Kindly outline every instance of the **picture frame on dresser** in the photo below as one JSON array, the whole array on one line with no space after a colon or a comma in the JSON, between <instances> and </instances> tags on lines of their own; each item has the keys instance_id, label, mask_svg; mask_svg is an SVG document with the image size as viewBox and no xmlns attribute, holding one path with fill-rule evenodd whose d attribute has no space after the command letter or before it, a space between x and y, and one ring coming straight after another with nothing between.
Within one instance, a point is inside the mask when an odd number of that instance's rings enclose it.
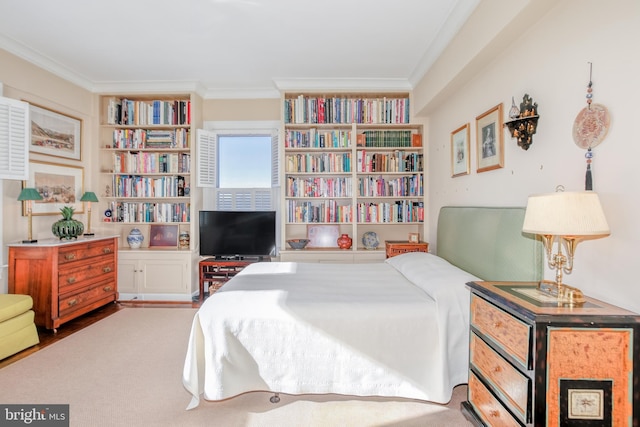
<instances>
[{"instance_id":1,"label":"picture frame on dresser","mask_svg":"<svg viewBox=\"0 0 640 427\"><path fill-rule=\"evenodd\" d=\"M32 215L55 215L60 214L60 209L66 206L72 207L75 214L79 214L84 213L84 204L80 200L84 191L84 169L79 166L57 164L53 163L36 161L29 161L29 175L27 180L23 182L23 188L35 188L44 199L32 202ZM27 216L27 211L26 202L23 202L22 216Z\"/></svg>"},{"instance_id":2,"label":"picture frame on dresser","mask_svg":"<svg viewBox=\"0 0 640 427\"><path fill-rule=\"evenodd\" d=\"M452 177L456 177L469 174L470 172L470 124L468 123L451 132L451 159Z\"/></svg>"},{"instance_id":3,"label":"picture frame on dresser","mask_svg":"<svg viewBox=\"0 0 640 427\"><path fill-rule=\"evenodd\" d=\"M478 173L492 170L504 167L504 141L502 117L502 103L501 103L476 117L476 139L477 171Z\"/></svg>"},{"instance_id":4,"label":"picture frame on dresser","mask_svg":"<svg viewBox=\"0 0 640 427\"><path fill-rule=\"evenodd\" d=\"M31 137L29 147L29 151L42 154L76 160L81 160L81 142L82 120L78 118L63 114L35 104L30 104L29 109L31 124Z\"/></svg>"}]
</instances>

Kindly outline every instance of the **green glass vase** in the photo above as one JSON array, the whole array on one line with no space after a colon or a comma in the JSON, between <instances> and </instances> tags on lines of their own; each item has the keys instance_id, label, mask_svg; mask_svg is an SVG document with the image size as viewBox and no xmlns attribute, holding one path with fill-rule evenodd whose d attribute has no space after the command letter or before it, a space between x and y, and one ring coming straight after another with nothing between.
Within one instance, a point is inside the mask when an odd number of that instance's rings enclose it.
<instances>
[{"instance_id":1,"label":"green glass vase","mask_svg":"<svg viewBox=\"0 0 640 427\"><path fill-rule=\"evenodd\" d=\"M69 240L74 239L83 233L84 229L83 223L73 218L74 211L73 207L66 206L60 209L63 218L55 222L52 226L52 233L61 240Z\"/></svg>"}]
</instances>

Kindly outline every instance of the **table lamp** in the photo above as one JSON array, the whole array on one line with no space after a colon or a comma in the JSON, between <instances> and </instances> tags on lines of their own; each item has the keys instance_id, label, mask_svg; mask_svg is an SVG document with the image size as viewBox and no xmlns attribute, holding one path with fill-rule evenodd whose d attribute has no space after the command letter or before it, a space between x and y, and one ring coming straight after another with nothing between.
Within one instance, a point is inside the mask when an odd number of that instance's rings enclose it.
<instances>
[{"instance_id":1,"label":"table lamp","mask_svg":"<svg viewBox=\"0 0 640 427\"><path fill-rule=\"evenodd\" d=\"M38 241L32 238L32 201L37 200L41 200L43 199L39 192L34 188L23 188L19 194L18 201L26 202L26 208L28 219L28 238L21 243L35 243Z\"/></svg>"},{"instance_id":2,"label":"table lamp","mask_svg":"<svg viewBox=\"0 0 640 427\"><path fill-rule=\"evenodd\" d=\"M98 202L97 195L93 192L85 192L81 197L80 201L87 202L87 232L83 234L86 236L92 236L96 233L91 232L91 202Z\"/></svg>"},{"instance_id":3,"label":"table lamp","mask_svg":"<svg viewBox=\"0 0 640 427\"><path fill-rule=\"evenodd\" d=\"M592 191L576 192L565 192L561 191L553 193L529 196L523 226L523 232L540 235L543 241L549 267L556 270L556 282L542 281L538 289L544 293L557 297L558 304L566 304L579 305L585 302L584 294L578 289L562 283L563 273L569 274L572 272L575 252L578 243L584 240L601 238L610 235L610 230L603 212L597 193ZM552 254L553 245L557 240L557 253ZM566 248L567 256L562 253L562 246Z\"/></svg>"}]
</instances>

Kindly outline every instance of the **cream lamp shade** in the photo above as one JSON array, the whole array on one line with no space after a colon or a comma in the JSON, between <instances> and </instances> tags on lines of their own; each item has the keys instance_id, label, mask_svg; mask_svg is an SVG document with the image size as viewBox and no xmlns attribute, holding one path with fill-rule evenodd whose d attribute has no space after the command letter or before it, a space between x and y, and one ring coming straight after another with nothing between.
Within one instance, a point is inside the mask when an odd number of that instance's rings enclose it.
<instances>
[{"instance_id":1,"label":"cream lamp shade","mask_svg":"<svg viewBox=\"0 0 640 427\"><path fill-rule=\"evenodd\" d=\"M604 237L611 233L597 193L589 191L581 192L559 192L529 196L523 226L523 231L532 234L581 237L585 239Z\"/></svg>"}]
</instances>

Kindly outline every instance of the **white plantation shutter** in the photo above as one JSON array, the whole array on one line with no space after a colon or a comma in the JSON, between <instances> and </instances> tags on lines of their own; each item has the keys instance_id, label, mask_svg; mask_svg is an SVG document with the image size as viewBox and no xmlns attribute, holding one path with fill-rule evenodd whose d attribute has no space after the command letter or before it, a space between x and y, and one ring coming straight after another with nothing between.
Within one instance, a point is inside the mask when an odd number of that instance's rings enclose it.
<instances>
[{"instance_id":1,"label":"white plantation shutter","mask_svg":"<svg viewBox=\"0 0 640 427\"><path fill-rule=\"evenodd\" d=\"M198 169L197 174L197 187L208 187L215 188L218 186L217 181L218 166L217 155L217 133L204 130L198 129L196 134L197 138L197 148L196 152Z\"/></svg>"},{"instance_id":2,"label":"white plantation shutter","mask_svg":"<svg viewBox=\"0 0 640 427\"><path fill-rule=\"evenodd\" d=\"M25 102L9 98L0 97L0 179L28 180L28 147L30 136L29 104Z\"/></svg>"},{"instance_id":3,"label":"white plantation shutter","mask_svg":"<svg viewBox=\"0 0 640 427\"><path fill-rule=\"evenodd\" d=\"M280 167L279 150L278 144L279 140L279 136L278 131L276 128L271 135L271 172L271 183L272 187L280 187L279 165Z\"/></svg>"}]
</instances>

